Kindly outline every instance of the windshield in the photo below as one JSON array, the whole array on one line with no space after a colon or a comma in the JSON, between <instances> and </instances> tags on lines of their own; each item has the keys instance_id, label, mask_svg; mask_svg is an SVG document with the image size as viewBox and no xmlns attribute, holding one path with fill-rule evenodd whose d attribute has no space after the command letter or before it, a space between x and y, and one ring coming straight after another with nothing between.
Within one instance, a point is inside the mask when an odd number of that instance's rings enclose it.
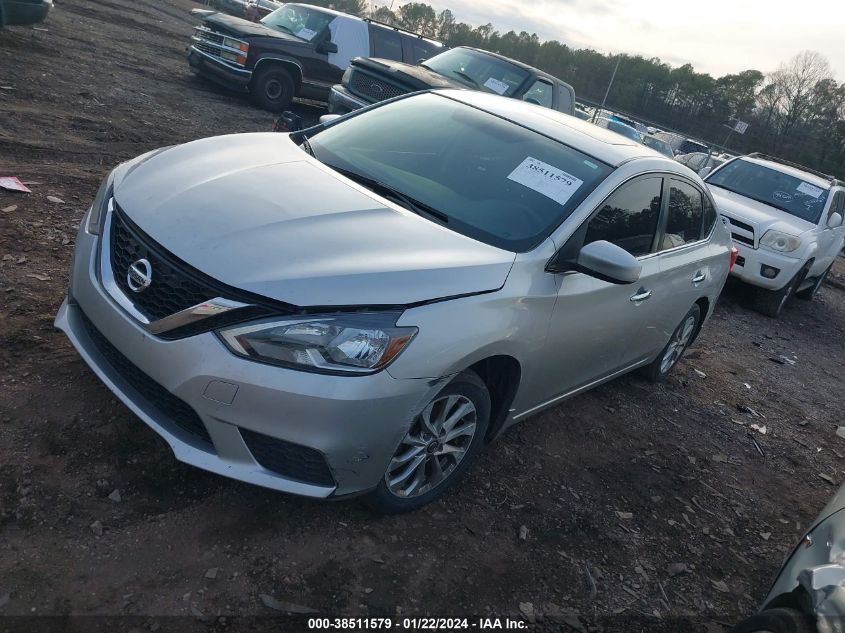
<instances>
[{"instance_id":1,"label":"windshield","mask_svg":"<svg viewBox=\"0 0 845 633\"><path fill-rule=\"evenodd\" d=\"M518 66L493 56L473 50L461 48L454 48L437 55L424 62L423 66L472 88L507 96L512 96L528 77L529 73Z\"/></svg>"},{"instance_id":2,"label":"windshield","mask_svg":"<svg viewBox=\"0 0 845 633\"><path fill-rule=\"evenodd\" d=\"M294 4L286 4L263 18L260 23L276 30L290 34L307 41L313 40L328 24L334 20L335 16L312 8Z\"/></svg>"},{"instance_id":3,"label":"windshield","mask_svg":"<svg viewBox=\"0 0 845 633\"><path fill-rule=\"evenodd\" d=\"M781 171L742 159L737 159L724 166L706 179L707 184L717 186L769 205L812 223L818 223L828 196L828 190Z\"/></svg>"},{"instance_id":4,"label":"windshield","mask_svg":"<svg viewBox=\"0 0 845 633\"><path fill-rule=\"evenodd\" d=\"M515 252L529 251L551 233L611 171L610 167L572 148L501 118L440 95L424 94L397 101L351 117L314 135L310 140L311 149L318 160L354 179L355 173L361 176L360 183L395 201L402 198L405 207L410 200L416 212L474 239ZM391 197L383 192L388 187L401 195ZM363 178L385 186L374 187Z\"/></svg>"}]
</instances>

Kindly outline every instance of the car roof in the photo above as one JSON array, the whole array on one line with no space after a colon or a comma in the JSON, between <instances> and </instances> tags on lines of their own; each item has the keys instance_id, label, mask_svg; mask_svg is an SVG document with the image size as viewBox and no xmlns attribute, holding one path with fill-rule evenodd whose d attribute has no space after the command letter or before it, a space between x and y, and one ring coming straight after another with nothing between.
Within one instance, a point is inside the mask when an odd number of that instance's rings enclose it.
<instances>
[{"instance_id":1,"label":"car roof","mask_svg":"<svg viewBox=\"0 0 845 633\"><path fill-rule=\"evenodd\" d=\"M573 116L544 107L514 99L477 91L461 90L437 90L433 92L514 122L576 149L614 167L633 159L642 157L653 158L658 157L669 163L678 164L658 152L620 134L602 128Z\"/></svg>"},{"instance_id":2,"label":"car roof","mask_svg":"<svg viewBox=\"0 0 845 633\"><path fill-rule=\"evenodd\" d=\"M741 156L740 159L749 162L763 166L789 175L820 187L826 190L830 189L832 184L830 180L820 177L796 167L771 160L749 156Z\"/></svg>"}]
</instances>

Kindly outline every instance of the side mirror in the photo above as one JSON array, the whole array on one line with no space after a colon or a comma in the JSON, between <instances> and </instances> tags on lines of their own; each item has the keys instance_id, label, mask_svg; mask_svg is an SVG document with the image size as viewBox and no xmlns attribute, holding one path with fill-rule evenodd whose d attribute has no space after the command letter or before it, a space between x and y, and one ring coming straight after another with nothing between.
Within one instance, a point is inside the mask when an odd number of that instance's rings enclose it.
<instances>
[{"instance_id":1,"label":"side mirror","mask_svg":"<svg viewBox=\"0 0 845 633\"><path fill-rule=\"evenodd\" d=\"M328 124L334 121L343 115L337 114L327 114L319 117L319 123L323 125Z\"/></svg>"},{"instance_id":2,"label":"side mirror","mask_svg":"<svg viewBox=\"0 0 845 633\"><path fill-rule=\"evenodd\" d=\"M616 284L629 284L634 283L639 279L642 267L638 260L622 248L604 240L600 240L583 246L574 261L567 264L554 262L546 268L552 272L577 271L604 281Z\"/></svg>"},{"instance_id":3,"label":"side mirror","mask_svg":"<svg viewBox=\"0 0 845 633\"><path fill-rule=\"evenodd\" d=\"M837 212L833 212L828 218L827 223L827 227L831 229L835 229L842 225L843 221L843 216Z\"/></svg>"},{"instance_id":4,"label":"side mirror","mask_svg":"<svg viewBox=\"0 0 845 633\"><path fill-rule=\"evenodd\" d=\"M328 40L326 40L319 43L316 47L316 52L321 54L338 53L338 48L337 44Z\"/></svg>"}]
</instances>

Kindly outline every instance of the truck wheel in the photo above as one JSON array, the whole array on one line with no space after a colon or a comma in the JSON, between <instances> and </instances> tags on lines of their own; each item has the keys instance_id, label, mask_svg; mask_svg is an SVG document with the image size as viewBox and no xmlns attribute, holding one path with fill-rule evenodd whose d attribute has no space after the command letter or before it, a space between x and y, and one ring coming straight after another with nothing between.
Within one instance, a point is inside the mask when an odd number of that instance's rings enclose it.
<instances>
[{"instance_id":1,"label":"truck wheel","mask_svg":"<svg viewBox=\"0 0 845 633\"><path fill-rule=\"evenodd\" d=\"M654 361L641 370L648 380L656 383L665 380L693 339L703 317L699 304L694 304L673 333L669 341Z\"/></svg>"},{"instance_id":2,"label":"truck wheel","mask_svg":"<svg viewBox=\"0 0 845 633\"><path fill-rule=\"evenodd\" d=\"M760 612L741 622L731 629L729 633L816 633L816 628L810 619L803 613L794 609L786 608L775 608Z\"/></svg>"},{"instance_id":3,"label":"truck wheel","mask_svg":"<svg viewBox=\"0 0 845 633\"><path fill-rule=\"evenodd\" d=\"M415 510L435 500L457 481L476 459L483 445L489 424L491 408L490 396L485 384L475 372L467 371L460 374L437 394L414 420L395 452L378 486L364 498L365 504L380 514L394 514Z\"/></svg>"},{"instance_id":4,"label":"truck wheel","mask_svg":"<svg viewBox=\"0 0 845 633\"><path fill-rule=\"evenodd\" d=\"M4 28L5 26L5 17L4 0L0 0L0 29Z\"/></svg>"},{"instance_id":5,"label":"truck wheel","mask_svg":"<svg viewBox=\"0 0 845 633\"><path fill-rule=\"evenodd\" d=\"M280 112L289 106L295 94L295 83L289 72L280 66L271 65L259 70L253 79L250 88L250 92L254 101L259 107L272 112Z\"/></svg>"},{"instance_id":6,"label":"truck wheel","mask_svg":"<svg viewBox=\"0 0 845 633\"><path fill-rule=\"evenodd\" d=\"M822 273L811 286L795 293L796 297L803 300L810 301L814 298L830 271L832 267L832 263L831 266Z\"/></svg>"},{"instance_id":7,"label":"truck wheel","mask_svg":"<svg viewBox=\"0 0 845 633\"><path fill-rule=\"evenodd\" d=\"M760 313L773 318L777 318L780 314L787 300L801 283L809 270L809 262L780 290L772 291L756 287L753 302L753 308Z\"/></svg>"}]
</instances>

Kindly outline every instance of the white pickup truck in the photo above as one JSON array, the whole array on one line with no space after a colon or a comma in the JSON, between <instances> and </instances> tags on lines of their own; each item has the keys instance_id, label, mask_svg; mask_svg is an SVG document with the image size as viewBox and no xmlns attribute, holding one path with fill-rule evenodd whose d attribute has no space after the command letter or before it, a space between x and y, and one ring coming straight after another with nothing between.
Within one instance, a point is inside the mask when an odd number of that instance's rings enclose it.
<instances>
[{"instance_id":1,"label":"white pickup truck","mask_svg":"<svg viewBox=\"0 0 845 633\"><path fill-rule=\"evenodd\" d=\"M739 255L731 274L755 287L754 309L768 316L777 318L790 295L811 301L823 282L845 241L843 218L845 203L845 181L759 153L733 159L713 171L705 180L711 191L719 212L728 226Z\"/></svg>"}]
</instances>

